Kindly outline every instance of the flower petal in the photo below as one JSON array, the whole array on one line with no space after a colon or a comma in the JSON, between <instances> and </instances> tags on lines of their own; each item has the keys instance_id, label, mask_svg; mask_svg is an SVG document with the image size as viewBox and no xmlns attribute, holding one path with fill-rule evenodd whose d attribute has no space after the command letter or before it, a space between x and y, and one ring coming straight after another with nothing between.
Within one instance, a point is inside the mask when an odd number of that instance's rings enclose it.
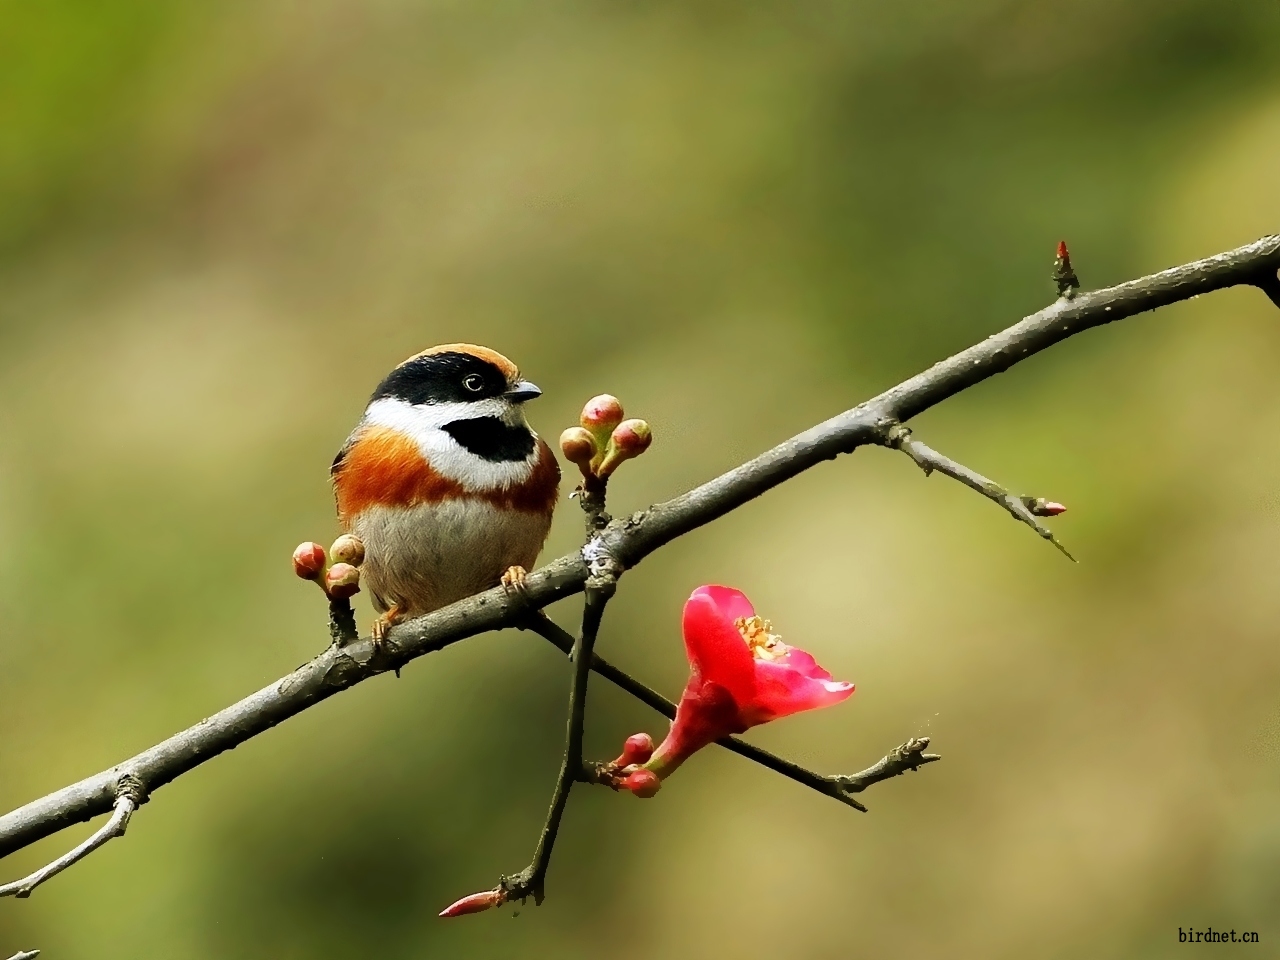
<instances>
[{"instance_id":1,"label":"flower petal","mask_svg":"<svg viewBox=\"0 0 1280 960\"><path fill-rule=\"evenodd\" d=\"M749 618L755 615L755 610L746 596L740 591L733 588L719 585L704 585L694 591L693 596L704 596L710 599L727 619L731 622L737 618Z\"/></svg>"},{"instance_id":2,"label":"flower petal","mask_svg":"<svg viewBox=\"0 0 1280 960\"><path fill-rule=\"evenodd\" d=\"M773 662L790 667L806 677L817 680L832 680L832 675L820 666L810 654L803 650L793 647L788 647L787 653Z\"/></svg>"},{"instance_id":3,"label":"flower petal","mask_svg":"<svg viewBox=\"0 0 1280 960\"><path fill-rule=\"evenodd\" d=\"M828 706L846 700L854 691L854 684L825 678L812 678L781 662L757 661L755 665L756 695L752 704L753 722L760 723L799 712Z\"/></svg>"},{"instance_id":4,"label":"flower petal","mask_svg":"<svg viewBox=\"0 0 1280 960\"><path fill-rule=\"evenodd\" d=\"M738 703L746 702L752 697L754 688L754 657L733 621L741 609L751 610L749 602L740 592L721 587L700 587L686 602L683 615L683 632L687 655L692 669L706 680L723 686ZM718 598L725 601L727 610L718 603Z\"/></svg>"}]
</instances>

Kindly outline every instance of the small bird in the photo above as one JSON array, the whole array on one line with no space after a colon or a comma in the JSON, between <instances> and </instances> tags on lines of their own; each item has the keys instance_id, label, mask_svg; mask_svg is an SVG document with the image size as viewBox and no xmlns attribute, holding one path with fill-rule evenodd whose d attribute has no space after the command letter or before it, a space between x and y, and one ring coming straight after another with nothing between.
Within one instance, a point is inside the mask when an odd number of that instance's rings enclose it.
<instances>
[{"instance_id":1,"label":"small bird","mask_svg":"<svg viewBox=\"0 0 1280 960\"><path fill-rule=\"evenodd\" d=\"M500 583L517 590L545 543L558 497L560 468L549 446L527 425L523 405L542 394L506 357L484 346L456 343L433 347L402 362L377 386L360 420L334 460L331 470L340 521L345 529L361 539L366 550L361 577L380 616L374 621L373 638L380 641L393 623L429 612Z\"/></svg>"}]
</instances>

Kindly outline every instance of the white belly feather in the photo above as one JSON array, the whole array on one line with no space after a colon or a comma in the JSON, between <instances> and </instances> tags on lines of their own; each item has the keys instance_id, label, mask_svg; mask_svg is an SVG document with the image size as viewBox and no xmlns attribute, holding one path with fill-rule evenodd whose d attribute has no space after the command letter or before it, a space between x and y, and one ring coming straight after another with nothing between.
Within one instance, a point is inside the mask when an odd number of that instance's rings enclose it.
<instances>
[{"instance_id":1,"label":"white belly feather","mask_svg":"<svg viewBox=\"0 0 1280 960\"><path fill-rule=\"evenodd\" d=\"M362 578L376 607L381 613L396 604L403 615L418 616L496 585L510 565L532 568L549 531L550 515L498 508L482 500L466 498L404 508L371 507L356 517L351 530L364 542L366 553Z\"/></svg>"}]
</instances>

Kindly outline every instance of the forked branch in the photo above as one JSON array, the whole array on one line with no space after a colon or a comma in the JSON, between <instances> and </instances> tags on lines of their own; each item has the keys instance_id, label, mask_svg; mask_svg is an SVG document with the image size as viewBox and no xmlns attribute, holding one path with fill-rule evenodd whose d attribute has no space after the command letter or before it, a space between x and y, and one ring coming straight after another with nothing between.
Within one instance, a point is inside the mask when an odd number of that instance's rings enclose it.
<instances>
[{"instance_id":1,"label":"forked branch","mask_svg":"<svg viewBox=\"0 0 1280 960\"><path fill-rule=\"evenodd\" d=\"M64 855L22 879L0 886L0 897L14 896L20 899L29 897L36 887L73 865L115 837L123 836L133 813L146 799L146 788L136 777L127 774L120 778L112 814L108 822L85 841Z\"/></svg>"}]
</instances>

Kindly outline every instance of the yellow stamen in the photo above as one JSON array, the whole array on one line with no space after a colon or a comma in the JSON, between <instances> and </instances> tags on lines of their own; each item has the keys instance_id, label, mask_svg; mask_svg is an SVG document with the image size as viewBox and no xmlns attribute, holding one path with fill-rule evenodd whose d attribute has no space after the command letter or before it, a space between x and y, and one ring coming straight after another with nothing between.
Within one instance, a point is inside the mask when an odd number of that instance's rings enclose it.
<instances>
[{"instance_id":1,"label":"yellow stamen","mask_svg":"<svg viewBox=\"0 0 1280 960\"><path fill-rule=\"evenodd\" d=\"M750 649L756 659L775 660L785 656L789 649L779 636L772 633L772 624L758 615L749 618L743 617L736 618L734 622L735 626Z\"/></svg>"}]
</instances>

